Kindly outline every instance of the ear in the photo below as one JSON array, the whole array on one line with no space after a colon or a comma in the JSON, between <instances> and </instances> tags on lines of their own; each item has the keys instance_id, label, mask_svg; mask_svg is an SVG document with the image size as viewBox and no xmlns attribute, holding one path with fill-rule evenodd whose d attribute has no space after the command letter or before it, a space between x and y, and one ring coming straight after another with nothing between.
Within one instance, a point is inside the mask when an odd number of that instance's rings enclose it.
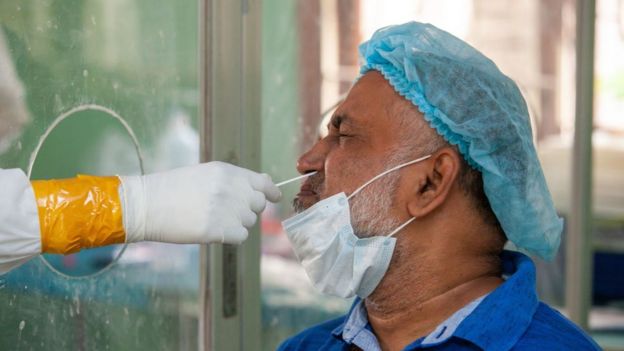
<instances>
[{"instance_id":1,"label":"ear","mask_svg":"<svg viewBox=\"0 0 624 351\"><path fill-rule=\"evenodd\" d=\"M461 156L452 148L446 147L441 149L431 156L419 169L419 173L416 179L416 184L412 186L412 192L407 203L407 208L410 215L416 218L421 218L429 214L445 202L448 197L459 174L461 163Z\"/></svg>"}]
</instances>

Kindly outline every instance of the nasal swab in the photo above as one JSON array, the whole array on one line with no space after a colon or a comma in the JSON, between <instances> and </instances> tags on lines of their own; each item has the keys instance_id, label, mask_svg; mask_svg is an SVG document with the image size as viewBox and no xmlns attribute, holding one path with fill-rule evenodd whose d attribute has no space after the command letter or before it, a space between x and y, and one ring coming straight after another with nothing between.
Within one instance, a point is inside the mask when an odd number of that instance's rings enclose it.
<instances>
[{"instance_id":1,"label":"nasal swab","mask_svg":"<svg viewBox=\"0 0 624 351\"><path fill-rule=\"evenodd\" d=\"M313 175L317 173L316 171L309 173L290 179L286 180L276 184L277 187L280 187L289 183L302 179L306 178Z\"/></svg>"}]
</instances>

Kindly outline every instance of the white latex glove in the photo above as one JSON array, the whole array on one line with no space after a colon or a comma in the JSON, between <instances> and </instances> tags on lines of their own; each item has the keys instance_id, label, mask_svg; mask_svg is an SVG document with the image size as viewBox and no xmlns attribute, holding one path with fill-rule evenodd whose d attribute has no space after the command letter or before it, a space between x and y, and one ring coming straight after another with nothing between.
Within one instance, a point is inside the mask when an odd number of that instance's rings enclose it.
<instances>
[{"instance_id":1,"label":"white latex glove","mask_svg":"<svg viewBox=\"0 0 624 351\"><path fill-rule=\"evenodd\" d=\"M121 193L126 242L151 241L174 243L191 243L202 244L215 242L237 244L242 242L248 237L248 228L252 227L257 219L257 214L264 210L267 200L275 202L281 198L281 192L273 183L268 175L258 173L223 162L211 162L144 176L121 176Z\"/></svg>"}]
</instances>

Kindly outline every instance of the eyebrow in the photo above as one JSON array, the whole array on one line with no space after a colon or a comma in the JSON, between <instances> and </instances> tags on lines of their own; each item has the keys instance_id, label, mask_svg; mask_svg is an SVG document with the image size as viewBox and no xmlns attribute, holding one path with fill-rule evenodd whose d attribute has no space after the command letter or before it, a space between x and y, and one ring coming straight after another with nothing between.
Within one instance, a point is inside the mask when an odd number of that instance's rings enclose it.
<instances>
[{"instance_id":1,"label":"eyebrow","mask_svg":"<svg viewBox=\"0 0 624 351\"><path fill-rule=\"evenodd\" d=\"M348 124L352 124L352 119L343 113L339 114L337 114L332 117L329 122L327 127L329 130L330 126L334 126L337 129L339 129L340 125L344 123Z\"/></svg>"}]
</instances>

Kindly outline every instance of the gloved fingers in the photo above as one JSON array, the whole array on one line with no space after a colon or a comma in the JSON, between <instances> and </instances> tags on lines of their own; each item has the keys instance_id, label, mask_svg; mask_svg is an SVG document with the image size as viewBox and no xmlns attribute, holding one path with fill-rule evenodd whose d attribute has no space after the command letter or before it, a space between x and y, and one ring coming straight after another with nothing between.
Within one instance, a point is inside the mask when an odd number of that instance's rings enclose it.
<instances>
[{"instance_id":1,"label":"gloved fingers","mask_svg":"<svg viewBox=\"0 0 624 351\"><path fill-rule=\"evenodd\" d=\"M241 212L241 222L244 227L248 228L252 227L255 223L257 219L257 215L253 212L248 210Z\"/></svg>"},{"instance_id":2,"label":"gloved fingers","mask_svg":"<svg viewBox=\"0 0 624 351\"><path fill-rule=\"evenodd\" d=\"M222 243L229 244L239 244L246 240L248 236L248 230L242 226L237 226L239 227L234 227L230 229L225 232L223 238Z\"/></svg>"},{"instance_id":3,"label":"gloved fingers","mask_svg":"<svg viewBox=\"0 0 624 351\"><path fill-rule=\"evenodd\" d=\"M252 190L252 192L249 199L249 205L251 210L256 213L260 213L261 212L265 209L266 205L266 198L264 194L264 193L258 191Z\"/></svg>"},{"instance_id":4,"label":"gloved fingers","mask_svg":"<svg viewBox=\"0 0 624 351\"><path fill-rule=\"evenodd\" d=\"M272 202L277 202L282 198L282 194L278 187L274 184L271 178L268 174L261 174L255 173L250 175L250 182L253 189L264 193L267 199Z\"/></svg>"}]
</instances>

